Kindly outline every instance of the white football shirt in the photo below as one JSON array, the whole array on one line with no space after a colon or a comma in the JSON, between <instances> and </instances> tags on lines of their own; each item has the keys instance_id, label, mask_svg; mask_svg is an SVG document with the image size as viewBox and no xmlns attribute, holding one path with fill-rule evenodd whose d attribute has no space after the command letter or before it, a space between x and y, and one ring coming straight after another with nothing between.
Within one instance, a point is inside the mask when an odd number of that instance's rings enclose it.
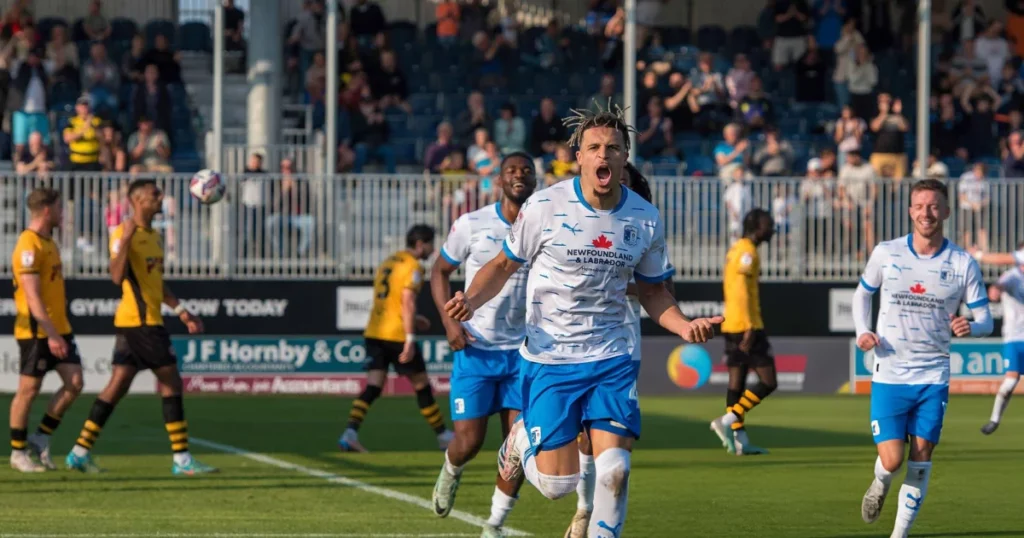
<instances>
[{"instance_id":1,"label":"white football shirt","mask_svg":"<svg viewBox=\"0 0 1024 538\"><path fill-rule=\"evenodd\" d=\"M956 314L962 301L972 308L987 307L988 299L979 266L969 254L946 239L938 252L930 257L919 257L913 249L911 234L900 238L880 243L873 251L860 281L860 286L872 293L881 290L880 310L875 331L881 342L874 349L875 361L873 381L894 384L944 384L949 382L949 360L951 339L950 314Z\"/></svg>"},{"instance_id":2,"label":"white football shirt","mask_svg":"<svg viewBox=\"0 0 1024 538\"><path fill-rule=\"evenodd\" d=\"M1024 275L1019 268L1014 268L1002 274L998 282L1003 291L1001 299L1003 312L1003 320L1002 331L1004 342L1024 342Z\"/></svg>"},{"instance_id":3,"label":"white football shirt","mask_svg":"<svg viewBox=\"0 0 1024 538\"><path fill-rule=\"evenodd\" d=\"M455 222L440 252L440 256L454 266L465 263L466 290L470 286L477 272L500 252L511 225L501 213L500 202L460 216ZM463 324L476 341L470 344L479 349L496 350L518 349L525 339L525 313L527 282L529 266L525 264L506 282L500 293L477 311L474 317Z\"/></svg>"},{"instance_id":4,"label":"white football shirt","mask_svg":"<svg viewBox=\"0 0 1024 538\"><path fill-rule=\"evenodd\" d=\"M596 210L584 200L578 177L557 184L533 195L524 205L503 246L507 257L520 263L530 262L527 297L526 340L521 351L525 358L534 362L554 364L581 363L631 355L634 347L633 326L625 322L630 305L626 297L626 287L631 278L654 283L669 279L675 271L667 259L663 225L658 210L625 187L619 204L611 210Z\"/></svg>"}]
</instances>

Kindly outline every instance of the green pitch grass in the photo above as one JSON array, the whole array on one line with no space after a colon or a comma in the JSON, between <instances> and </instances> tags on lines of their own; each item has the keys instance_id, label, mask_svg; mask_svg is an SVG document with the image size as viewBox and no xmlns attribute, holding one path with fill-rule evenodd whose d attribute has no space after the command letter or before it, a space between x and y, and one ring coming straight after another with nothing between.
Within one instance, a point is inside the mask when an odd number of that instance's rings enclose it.
<instances>
[{"instance_id":1,"label":"green pitch grass","mask_svg":"<svg viewBox=\"0 0 1024 538\"><path fill-rule=\"evenodd\" d=\"M26 476L5 467L0 470L0 534L290 534L312 533L351 536L476 536L480 529L462 520L438 518L420 506L374 494L325 478L327 473L428 500L443 457L412 399L383 399L372 407L361 435L371 454L339 454L334 445L347 417L350 400L321 397L190 396L185 399L191 435L302 466L289 469L193 444L193 452L204 461L222 468L221 474L194 478L171 477L171 458L157 397L130 397L117 408L95 447L97 460L110 471L100 476L61 471ZM891 498L880 521L871 527L860 522L860 499L872 476L874 453L868 426L868 399L860 397L776 397L754 410L748 423L752 440L772 450L769 456L740 458L727 455L707 427L708 420L722 411L722 398L644 398L644 435L634 455L628 523L623 534L630 538L746 536L800 538L889 536L897 503ZM991 397L954 397L949 405L942 445L938 448L930 487L914 536L943 537L1024 536L1021 484L1024 474L1024 402L1013 403L999 432L988 438L978 432L990 413ZM551 503L527 484L507 526L541 536L561 536L575 509L575 496ZM493 428L485 450L466 470L455 508L476 516L488 516L499 436ZM52 443L61 467L94 398L86 395L70 412ZM38 404L32 415L33 428L43 410Z\"/></svg>"}]
</instances>

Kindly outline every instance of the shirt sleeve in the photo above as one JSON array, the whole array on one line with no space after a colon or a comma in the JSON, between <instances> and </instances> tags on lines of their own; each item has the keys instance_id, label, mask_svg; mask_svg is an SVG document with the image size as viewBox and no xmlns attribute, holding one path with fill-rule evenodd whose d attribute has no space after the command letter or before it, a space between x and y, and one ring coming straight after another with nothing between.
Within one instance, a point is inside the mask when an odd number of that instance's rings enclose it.
<instances>
[{"instance_id":1,"label":"shirt sleeve","mask_svg":"<svg viewBox=\"0 0 1024 538\"><path fill-rule=\"evenodd\" d=\"M982 274L978 263L974 260L970 258L966 272L966 286L964 300L968 308L973 309L988 305L989 301Z\"/></svg>"},{"instance_id":2,"label":"shirt sleeve","mask_svg":"<svg viewBox=\"0 0 1024 538\"><path fill-rule=\"evenodd\" d=\"M521 209L517 218L503 243L503 251L508 258L520 264L524 264L533 259L540 251L544 244L545 212L541 210L540 205L529 199Z\"/></svg>"},{"instance_id":3,"label":"shirt sleeve","mask_svg":"<svg viewBox=\"0 0 1024 538\"><path fill-rule=\"evenodd\" d=\"M888 259L887 250L882 245L878 245L873 250L862 275L860 279L860 287L871 294L876 293L882 284L885 265Z\"/></svg>"},{"instance_id":4,"label":"shirt sleeve","mask_svg":"<svg viewBox=\"0 0 1024 538\"><path fill-rule=\"evenodd\" d=\"M735 267L738 272L744 275L749 275L752 270L755 258L755 253L748 248L744 248L742 251L738 252L738 256L735 263Z\"/></svg>"},{"instance_id":5,"label":"shirt sleeve","mask_svg":"<svg viewBox=\"0 0 1024 538\"><path fill-rule=\"evenodd\" d=\"M42 266L42 261L43 253L40 243L27 236L23 236L18 242L16 246L13 258L13 271L15 275L32 274L38 274Z\"/></svg>"},{"instance_id":6,"label":"shirt sleeve","mask_svg":"<svg viewBox=\"0 0 1024 538\"><path fill-rule=\"evenodd\" d=\"M637 264L634 275L637 281L652 283L659 283L671 278L675 271L668 258L663 225L659 216L654 226L652 242Z\"/></svg>"},{"instance_id":7,"label":"shirt sleeve","mask_svg":"<svg viewBox=\"0 0 1024 538\"><path fill-rule=\"evenodd\" d=\"M447 237L445 242L441 248L440 255L445 261L454 266L458 266L465 261L469 254L471 234L472 234L471 226L468 220L464 216L460 216L453 224Z\"/></svg>"},{"instance_id":8,"label":"shirt sleeve","mask_svg":"<svg viewBox=\"0 0 1024 538\"><path fill-rule=\"evenodd\" d=\"M1021 249L1013 253L1014 259L1018 266L1019 265L1024 265L1024 249Z\"/></svg>"},{"instance_id":9,"label":"shirt sleeve","mask_svg":"<svg viewBox=\"0 0 1024 538\"><path fill-rule=\"evenodd\" d=\"M1021 302L1024 302L1024 281L1018 277L1018 274L1016 270L1011 270L1003 273L998 282L999 287L1002 289L1002 292Z\"/></svg>"},{"instance_id":10,"label":"shirt sleeve","mask_svg":"<svg viewBox=\"0 0 1024 538\"><path fill-rule=\"evenodd\" d=\"M110 233L109 244L109 250L111 259L115 258L119 253L121 246L121 239L123 235L123 226L118 226Z\"/></svg>"}]
</instances>

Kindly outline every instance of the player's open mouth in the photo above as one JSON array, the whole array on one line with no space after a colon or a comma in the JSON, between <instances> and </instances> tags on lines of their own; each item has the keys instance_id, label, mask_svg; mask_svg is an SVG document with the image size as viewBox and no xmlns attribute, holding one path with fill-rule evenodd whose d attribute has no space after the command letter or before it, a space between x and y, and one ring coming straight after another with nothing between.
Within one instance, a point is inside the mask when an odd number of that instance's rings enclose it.
<instances>
[{"instance_id":1,"label":"player's open mouth","mask_svg":"<svg viewBox=\"0 0 1024 538\"><path fill-rule=\"evenodd\" d=\"M602 165L597 168L596 175L600 186L607 186L610 182L612 176L610 167L606 165Z\"/></svg>"}]
</instances>

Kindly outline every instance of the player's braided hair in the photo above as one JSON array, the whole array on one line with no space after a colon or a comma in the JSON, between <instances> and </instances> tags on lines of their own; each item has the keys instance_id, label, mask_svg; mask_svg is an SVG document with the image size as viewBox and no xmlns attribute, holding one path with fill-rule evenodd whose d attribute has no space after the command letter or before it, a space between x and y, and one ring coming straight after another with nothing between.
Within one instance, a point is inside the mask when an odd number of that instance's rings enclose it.
<instances>
[{"instance_id":1,"label":"player's braided hair","mask_svg":"<svg viewBox=\"0 0 1024 538\"><path fill-rule=\"evenodd\" d=\"M635 128L627 124L625 120L625 109L617 105L613 106L610 98L604 107L594 99L595 109L570 109L571 115L563 119L563 125L573 130L569 140L569 146L580 147L584 133L591 128L600 127L614 128L622 134L626 151L630 150L630 132L637 132Z\"/></svg>"}]
</instances>

